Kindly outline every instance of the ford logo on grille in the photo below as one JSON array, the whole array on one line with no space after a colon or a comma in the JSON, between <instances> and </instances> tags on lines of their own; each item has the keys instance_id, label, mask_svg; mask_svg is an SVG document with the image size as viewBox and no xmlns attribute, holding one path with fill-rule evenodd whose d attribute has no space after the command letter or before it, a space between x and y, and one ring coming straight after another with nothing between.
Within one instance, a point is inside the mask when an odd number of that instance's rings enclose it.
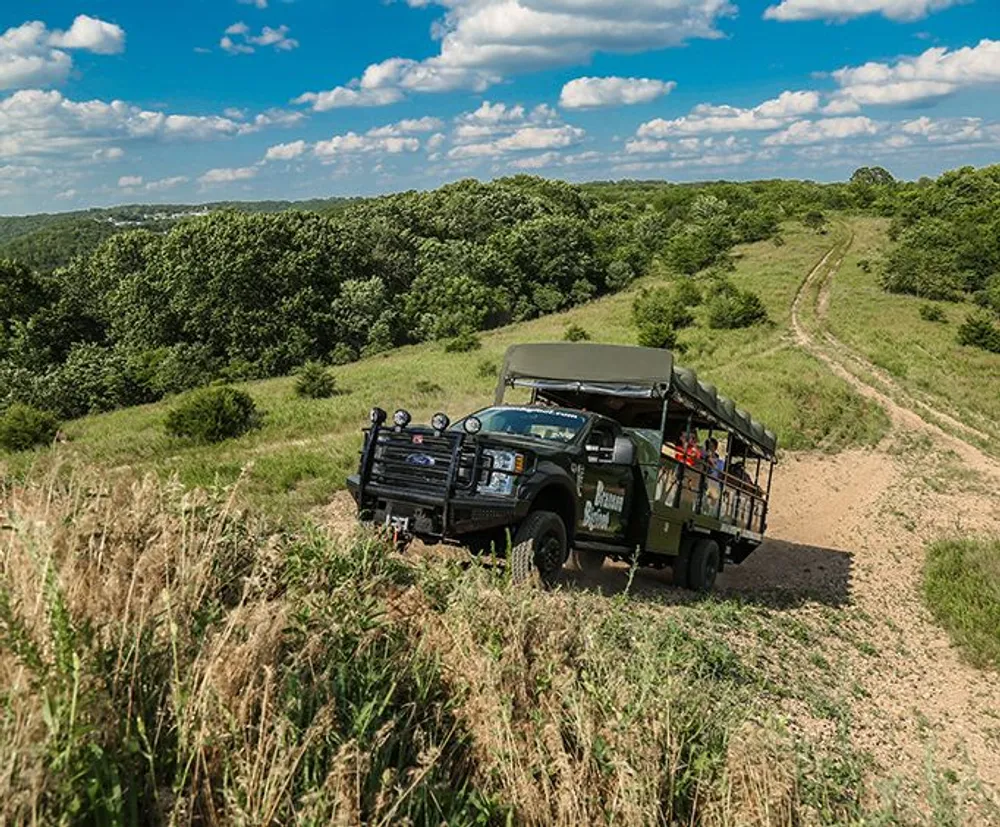
<instances>
[{"instance_id":1,"label":"ford logo on grille","mask_svg":"<svg viewBox=\"0 0 1000 827\"><path fill-rule=\"evenodd\" d=\"M431 456L424 454L410 454L406 459L407 464L425 468L436 466L436 460Z\"/></svg>"}]
</instances>

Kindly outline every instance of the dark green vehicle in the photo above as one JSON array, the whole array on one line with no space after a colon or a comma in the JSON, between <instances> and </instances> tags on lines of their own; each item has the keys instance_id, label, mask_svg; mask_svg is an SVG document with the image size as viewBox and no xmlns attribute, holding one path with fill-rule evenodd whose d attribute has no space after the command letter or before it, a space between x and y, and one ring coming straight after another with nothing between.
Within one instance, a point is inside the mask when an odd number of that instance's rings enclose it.
<instances>
[{"instance_id":1,"label":"dark green vehicle","mask_svg":"<svg viewBox=\"0 0 1000 827\"><path fill-rule=\"evenodd\" d=\"M673 570L673 581L680 586L706 592L725 563L741 564L764 539L771 482L776 459L776 436L691 372L676 366L669 351L583 343L512 346L503 365L494 405L454 423L439 413L428 427L413 426L409 413L374 410L362 452L359 473L348 480L361 520L388 527L401 547L413 539L463 544L475 550L530 546L535 565L549 583L573 553L582 569L595 571L608 559ZM524 404L504 404L511 391L528 399Z\"/></svg>"}]
</instances>

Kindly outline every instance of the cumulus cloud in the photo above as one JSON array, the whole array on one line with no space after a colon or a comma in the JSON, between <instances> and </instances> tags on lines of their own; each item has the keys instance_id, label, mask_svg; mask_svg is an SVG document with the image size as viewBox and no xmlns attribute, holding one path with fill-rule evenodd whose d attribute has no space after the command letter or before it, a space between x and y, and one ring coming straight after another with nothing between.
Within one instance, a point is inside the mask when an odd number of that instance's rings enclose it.
<instances>
[{"instance_id":1,"label":"cumulus cloud","mask_svg":"<svg viewBox=\"0 0 1000 827\"><path fill-rule=\"evenodd\" d=\"M186 176L174 176L147 182L144 185L144 189L149 192L159 192L169 190L188 182L190 179Z\"/></svg>"},{"instance_id":2,"label":"cumulus cloud","mask_svg":"<svg viewBox=\"0 0 1000 827\"><path fill-rule=\"evenodd\" d=\"M863 116L853 117L829 118L812 121L798 121L781 131L765 138L762 144L770 146L812 144L827 141L833 141L873 135L879 132L880 126L869 118Z\"/></svg>"},{"instance_id":3,"label":"cumulus cloud","mask_svg":"<svg viewBox=\"0 0 1000 827\"><path fill-rule=\"evenodd\" d=\"M708 133L775 130L804 115L811 114L819 109L820 95L813 91L785 91L776 98L768 100L755 107L748 109L724 105L700 104L687 116L671 120L657 119L641 125L636 133L639 139L661 139L681 135L690 135Z\"/></svg>"},{"instance_id":4,"label":"cumulus cloud","mask_svg":"<svg viewBox=\"0 0 1000 827\"><path fill-rule=\"evenodd\" d=\"M53 32L48 41L53 46L66 49L77 49L103 55L119 54L125 50L125 32L120 26L85 15L79 15L74 21L70 29L64 32Z\"/></svg>"},{"instance_id":5,"label":"cumulus cloud","mask_svg":"<svg viewBox=\"0 0 1000 827\"><path fill-rule=\"evenodd\" d=\"M40 21L27 22L19 26L7 29L0 37L0 90L23 88L31 86L50 86L65 82L74 66L69 50L87 51L103 55L117 54L125 49L125 32L120 26L81 14L67 31L51 31Z\"/></svg>"},{"instance_id":6,"label":"cumulus cloud","mask_svg":"<svg viewBox=\"0 0 1000 827\"><path fill-rule=\"evenodd\" d=\"M296 49L300 45L298 41L288 36L290 31L288 26L282 25L277 28L264 26L259 35L252 35L249 27L244 22L237 22L227 28L219 44L222 49L230 54L251 54L255 52L257 47L271 47L277 51L290 51Z\"/></svg>"},{"instance_id":7,"label":"cumulus cloud","mask_svg":"<svg viewBox=\"0 0 1000 827\"><path fill-rule=\"evenodd\" d=\"M296 104L309 104L315 112L323 112L338 108L359 107L374 107L387 105L397 102L402 99L403 95L399 90L389 88L385 89L366 89L358 88L338 87L329 91L305 93L292 100Z\"/></svg>"},{"instance_id":8,"label":"cumulus cloud","mask_svg":"<svg viewBox=\"0 0 1000 827\"><path fill-rule=\"evenodd\" d=\"M569 82L563 87L560 98L560 106L567 109L592 108L648 103L668 94L676 87L676 82L642 78L605 77L581 77Z\"/></svg>"},{"instance_id":9,"label":"cumulus cloud","mask_svg":"<svg viewBox=\"0 0 1000 827\"><path fill-rule=\"evenodd\" d=\"M237 121L223 116L174 114L142 109L119 100L107 102L101 100L73 101L57 91L22 90L0 100L0 155L11 157L17 156L60 155L65 157L84 154L97 160L117 160L125 153L118 144L123 141L197 141L251 134L270 126L282 126L297 122L302 113L263 113L250 121Z\"/></svg>"},{"instance_id":10,"label":"cumulus cloud","mask_svg":"<svg viewBox=\"0 0 1000 827\"><path fill-rule=\"evenodd\" d=\"M118 181L118 188L134 188L142 185L144 180L142 176L121 176Z\"/></svg>"},{"instance_id":11,"label":"cumulus cloud","mask_svg":"<svg viewBox=\"0 0 1000 827\"><path fill-rule=\"evenodd\" d=\"M438 131L444 126L443 121L435 117L429 116L417 119L405 119L393 124L371 129L367 134L372 137L393 137L418 134Z\"/></svg>"},{"instance_id":12,"label":"cumulus cloud","mask_svg":"<svg viewBox=\"0 0 1000 827\"><path fill-rule=\"evenodd\" d=\"M567 125L553 127L526 126L519 128L509 135L488 142L461 144L449 150L448 156L453 159L463 159L483 157L495 157L511 152L534 151L569 147L579 143L586 135L583 129Z\"/></svg>"},{"instance_id":13,"label":"cumulus cloud","mask_svg":"<svg viewBox=\"0 0 1000 827\"><path fill-rule=\"evenodd\" d=\"M336 156L375 153L398 154L417 151L420 147L419 139L408 137L377 137L349 132L345 134L334 136L328 140L317 142L312 149L317 158L328 159Z\"/></svg>"},{"instance_id":14,"label":"cumulus cloud","mask_svg":"<svg viewBox=\"0 0 1000 827\"><path fill-rule=\"evenodd\" d=\"M217 185L249 180L255 178L258 173L258 167L252 166L251 167L233 168L221 168L211 169L198 178L198 182L203 185Z\"/></svg>"},{"instance_id":15,"label":"cumulus cloud","mask_svg":"<svg viewBox=\"0 0 1000 827\"><path fill-rule=\"evenodd\" d=\"M1000 84L1000 41L983 39L975 46L952 50L942 47L932 47L916 57L903 57L893 63L870 62L857 67L845 67L833 73L834 78L841 88L835 94L831 104L850 105L905 104L950 95L965 87Z\"/></svg>"},{"instance_id":16,"label":"cumulus cloud","mask_svg":"<svg viewBox=\"0 0 1000 827\"><path fill-rule=\"evenodd\" d=\"M342 101L341 105L376 105L391 103L407 92L440 92L460 89L482 91L511 74L586 63L597 52L633 53L682 45L693 38L719 38L718 19L736 12L729 0L610 0L406 0L411 7L442 7L446 15L432 29L441 46L439 54L421 61L397 56L369 66L362 77L324 93L307 93L298 100L314 104L321 99ZM396 97L372 94L394 90Z\"/></svg>"},{"instance_id":17,"label":"cumulus cloud","mask_svg":"<svg viewBox=\"0 0 1000 827\"><path fill-rule=\"evenodd\" d=\"M871 14L879 14L888 19L900 22L908 22L924 18L929 14L957 4L966 0L783 0L777 5L768 7L763 14L765 18L784 22L822 19L833 21L843 21Z\"/></svg>"},{"instance_id":18,"label":"cumulus cloud","mask_svg":"<svg viewBox=\"0 0 1000 827\"><path fill-rule=\"evenodd\" d=\"M276 145L269 148L266 153L265 158L266 161L288 161L299 157L305 153L307 149L307 143L303 140L299 140L294 142Z\"/></svg>"}]
</instances>

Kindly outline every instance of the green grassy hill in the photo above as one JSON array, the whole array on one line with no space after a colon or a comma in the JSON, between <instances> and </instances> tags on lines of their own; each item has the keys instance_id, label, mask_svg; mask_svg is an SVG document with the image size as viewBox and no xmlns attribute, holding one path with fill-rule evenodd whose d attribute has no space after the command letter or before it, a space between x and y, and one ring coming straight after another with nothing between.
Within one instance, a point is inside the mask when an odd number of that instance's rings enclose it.
<instances>
[{"instance_id":1,"label":"green grassy hill","mask_svg":"<svg viewBox=\"0 0 1000 827\"><path fill-rule=\"evenodd\" d=\"M21 456L7 463L20 470L37 461L155 470L162 474L177 474L186 485L228 484L245 474L245 488L266 507L288 515L328 500L355 466L361 431L372 406L409 408L417 418L426 420L439 409L457 417L490 402L505 348L514 343L561 340L569 323L582 326L596 342L635 344L635 331L631 324L631 305L637 290L666 281L667 274L653 274L625 292L559 314L483 334L481 350L463 354L447 354L439 343L408 347L336 369L341 394L330 400L303 400L294 396L291 377L243 385L267 414L262 428L241 439L210 447L190 445L165 436L163 422L171 401L81 419L65 426L68 443L47 454ZM790 307L803 280L832 244L832 239L795 225L787 226L782 246L767 241L738 248L733 282L759 292L767 307L772 324L736 331L708 330L702 321L681 333L682 362L703 374L777 432L783 449L836 449L850 445L874 443L884 433L888 423L880 408L865 401L790 341Z\"/></svg>"}]
</instances>

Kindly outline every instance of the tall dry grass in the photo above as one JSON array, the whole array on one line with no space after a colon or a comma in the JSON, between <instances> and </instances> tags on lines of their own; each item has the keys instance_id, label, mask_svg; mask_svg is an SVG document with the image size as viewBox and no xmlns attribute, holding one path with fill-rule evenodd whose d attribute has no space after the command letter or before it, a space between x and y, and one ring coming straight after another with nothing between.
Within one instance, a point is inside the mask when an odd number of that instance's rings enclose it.
<instances>
[{"instance_id":1,"label":"tall dry grass","mask_svg":"<svg viewBox=\"0 0 1000 827\"><path fill-rule=\"evenodd\" d=\"M770 725L763 680L716 637L628 600L575 592L546 593L511 585L494 569L403 559L372 536L337 542L317 529L278 534L240 507L233 491L191 492L147 478L109 483L95 475L8 487L0 496L0 824L304 825L335 824L628 824L782 825L849 822L858 803L854 790L839 790L832 805L802 791L803 763L787 735Z\"/></svg>"}]
</instances>

